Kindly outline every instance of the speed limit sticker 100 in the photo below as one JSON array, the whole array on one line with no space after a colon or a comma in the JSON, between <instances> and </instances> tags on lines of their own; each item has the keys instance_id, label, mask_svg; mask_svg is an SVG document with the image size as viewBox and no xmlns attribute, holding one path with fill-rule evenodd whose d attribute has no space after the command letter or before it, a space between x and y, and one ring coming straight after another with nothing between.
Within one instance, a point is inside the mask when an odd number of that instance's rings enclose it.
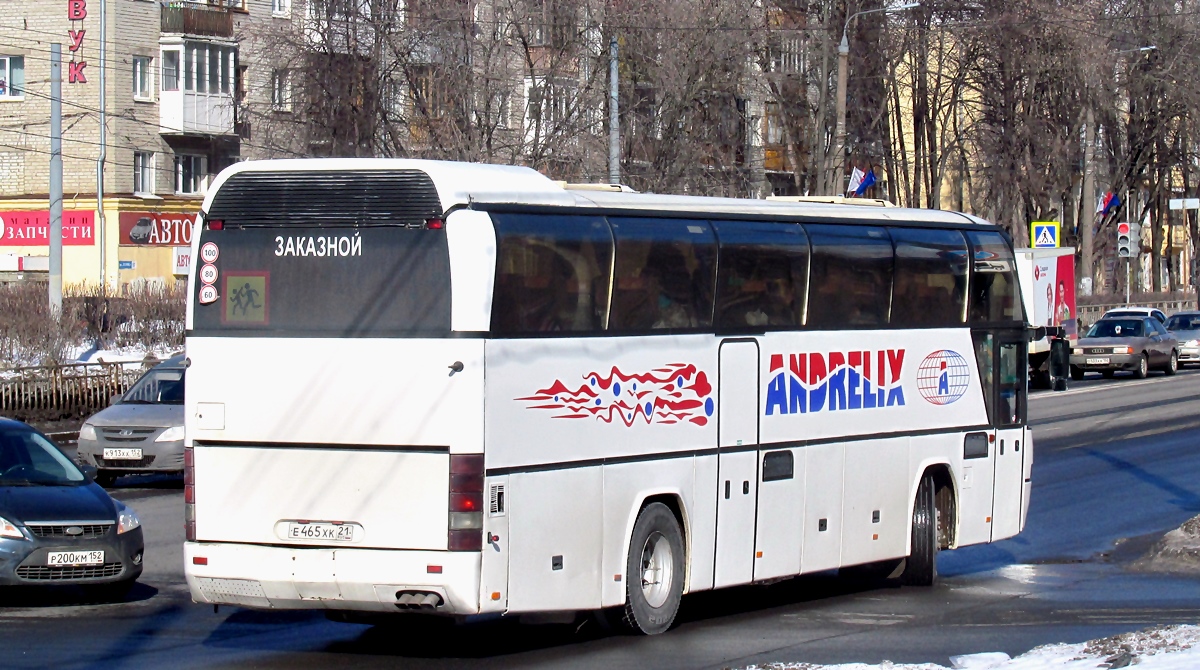
<instances>
[{"instance_id":1,"label":"speed limit sticker 100","mask_svg":"<svg viewBox=\"0 0 1200 670\"><path fill-rule=\"evenodd\" d=\"M201 246L200 253L201 260L205 263L213 263L219 258L219 249L216 243L210 241L205 243Z\"/></svg>"}]
</instances>

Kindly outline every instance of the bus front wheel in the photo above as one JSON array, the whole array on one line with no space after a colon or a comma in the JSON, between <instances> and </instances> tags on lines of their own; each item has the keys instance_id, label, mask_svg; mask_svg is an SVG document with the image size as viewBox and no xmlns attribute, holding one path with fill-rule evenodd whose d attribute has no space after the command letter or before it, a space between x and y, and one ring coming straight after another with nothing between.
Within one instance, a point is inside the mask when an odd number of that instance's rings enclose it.
<instances>
[{"instance_id":1,"label":"bus front wheel","mask_svg":"<svg viewBox=\"0 0 1200 670\"><path fill-rule=\"evenodd\" d=\"M937 511L935 497L935 483L932 474L925 474L921 480L914 505L911 534L911 551L905 562L901 580L905 585L928 586L933 585L937 578L936 560L939 547L937 531Z\"/></svg>"},{"instance_id":2,"label":"bus front wheel","mask_svg":"<svg viewBox=\"0 0 1200 670\"><path fill-rule=\"evenodd\" d=\"M674 515L666 505L655 502L642 510L635 523L631 539L626 571L626 601L623 620L626 626L633 631L648 635L660 634L668 630L674 621L681 601L685 571L684 564L684 547L682 531Z\"/></svg>"}]
</instances>

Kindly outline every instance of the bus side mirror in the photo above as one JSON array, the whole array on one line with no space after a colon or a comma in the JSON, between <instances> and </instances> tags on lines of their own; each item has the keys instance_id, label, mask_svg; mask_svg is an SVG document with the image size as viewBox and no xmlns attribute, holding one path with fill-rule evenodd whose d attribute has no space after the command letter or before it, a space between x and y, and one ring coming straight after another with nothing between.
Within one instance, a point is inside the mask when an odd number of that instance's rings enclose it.
<instances>
[{"instance_id":1,"label":"bus side mirror","mask_svg":"<svg viewBox=\"0 0 1200 670\"><path fill-rule=\"evenodd\" d=\"M1028 341L1032 342L1040 340L1047 336L1048 329L1044 326L1031 327L1026 327L1026 332Z\"/></svg>"}]
</instances>

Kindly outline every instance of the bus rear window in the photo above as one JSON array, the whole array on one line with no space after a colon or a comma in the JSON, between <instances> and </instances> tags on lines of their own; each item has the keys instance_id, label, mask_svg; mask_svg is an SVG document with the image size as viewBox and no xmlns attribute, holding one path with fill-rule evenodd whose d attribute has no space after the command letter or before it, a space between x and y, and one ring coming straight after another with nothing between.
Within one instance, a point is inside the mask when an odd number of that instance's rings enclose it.
<instances>
[{"instance_id":1,"label":"bus rear window","mask_svg":"<svg viewBox=\"0 0 1200 670\"><path fill-rule=\"evenodd\" d=\"M201 235L193 329L199 336L219 334L334 337L441 336L450 332L450 271L446 231L398 226L342 227L304 227L300 226L237 228L225 227L224 231L205 230Z\"/></svg>"}]
</instances>

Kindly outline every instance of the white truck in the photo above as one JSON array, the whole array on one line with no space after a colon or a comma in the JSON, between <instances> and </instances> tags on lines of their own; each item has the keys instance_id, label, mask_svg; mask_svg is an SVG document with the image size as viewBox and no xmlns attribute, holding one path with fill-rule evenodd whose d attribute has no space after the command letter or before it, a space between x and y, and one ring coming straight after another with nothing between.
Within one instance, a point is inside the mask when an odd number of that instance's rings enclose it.
<instances>
[{"instance_id":1,"label":"white truck","mask_svg":"<svg viewBox=\"0 0 1200 670\"><path fill-rule=\"evenodd\" d=\"M1056 248L1028 248L1015 250L1018 278L1022 289L1023 303L1029 323L1033 328L1046 328L1046 335L1030 342L1028 352L1031 386L1064 390L1068 373L1065 361L1061 370L1051 364L1052 353L1055 349L1055 342L1060 341L1069 362L1069 347L1078 337L1078 326L1075 298L1076 283L1075 274L1075 249L1070 247Z\"/></svg>"}]
</instances>

